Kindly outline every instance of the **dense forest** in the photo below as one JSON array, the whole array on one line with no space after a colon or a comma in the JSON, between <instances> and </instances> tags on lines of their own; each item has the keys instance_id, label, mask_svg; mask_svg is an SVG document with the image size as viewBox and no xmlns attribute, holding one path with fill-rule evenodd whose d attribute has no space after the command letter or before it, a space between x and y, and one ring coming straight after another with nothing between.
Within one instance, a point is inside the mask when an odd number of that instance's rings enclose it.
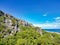
<instances>
[{"instance_id":1,"label":"dense forest","mask_svg":"<svg viewBox=\"0 0 60 45\"><path fill-rule=\"evenodd\" d=\"M60 45L60 34L53 33L47 32L44 30L43 30L39 27L35 27L31 24L27 22L20 19L18 19L12 16L1 11L0 12L0 45Z\"/></svg>"}]
</instances>

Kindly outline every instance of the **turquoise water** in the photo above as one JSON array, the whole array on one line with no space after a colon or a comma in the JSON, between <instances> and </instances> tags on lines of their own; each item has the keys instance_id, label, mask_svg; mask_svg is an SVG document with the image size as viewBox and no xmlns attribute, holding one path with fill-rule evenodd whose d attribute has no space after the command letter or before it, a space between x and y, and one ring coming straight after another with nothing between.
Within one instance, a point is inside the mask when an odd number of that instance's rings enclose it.
<instances>
[{"instance_id":1,"label":"turquoise water","mask_svg":"<svg viewBox=\"0 0 60 45\"><path fill-rule=\"evenodd\" d=\"M52 32L59 32L60 34L60 29L44 29L44 30Z\"/></svg>"}]
</instances>

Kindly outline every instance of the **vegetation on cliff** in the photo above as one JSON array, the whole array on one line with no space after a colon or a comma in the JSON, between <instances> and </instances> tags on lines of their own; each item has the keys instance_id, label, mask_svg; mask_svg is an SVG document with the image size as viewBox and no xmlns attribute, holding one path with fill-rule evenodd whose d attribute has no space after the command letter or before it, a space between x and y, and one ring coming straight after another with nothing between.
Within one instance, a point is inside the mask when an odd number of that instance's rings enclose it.
<instances>
[{"instance_id":1,"label":"vegetation on cliff","mask_svg":"<svg viewBox=\"0 0 60 45\"><path fill-rule=\"evenodd\" d=\"M39 28L40 27L35 27L30 24L29 23L22 20L19 20L15 18L14 17L4 13L5 12L0 11L0 45L60 45L60 34L52 33L46 32L46 31Z\"/></svg>"}]
</instances>

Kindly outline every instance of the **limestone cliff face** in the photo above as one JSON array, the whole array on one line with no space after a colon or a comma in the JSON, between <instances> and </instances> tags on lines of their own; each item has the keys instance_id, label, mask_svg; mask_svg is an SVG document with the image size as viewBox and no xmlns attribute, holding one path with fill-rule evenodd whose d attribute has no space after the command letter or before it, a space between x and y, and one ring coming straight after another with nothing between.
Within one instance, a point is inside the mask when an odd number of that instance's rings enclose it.
<instances>
[{"instance_id":1,"label":"limestone cliff face","mask_svg":"<svg viewBox=\"0 0 60 45\"><path fill-rule=\"evenodd\" d=\"M12 23L13 22L9 19L5 19L5 23L7 27L11 27Z\"/></svg>"},{"instance_id":2,"label":"limestone cliff face","mask_svg":"<svg viewBox=\"0 0 60 45\"><path fill-rule=\"evenodd\" d=\"M0 25L1 23L0 27L2 27L2 23L3 25L4 26L6 27L3 29L3 31L2 30L2 28L0 32L4 33L2 32L4 32L7 31L9 31L10 34L15 32L15 33L21 30L20 27L20 25L25 26L33 26L27 22L20 19L21 20L17 19L9 14L7 14L0 10Z\"/></svg>"}]
</instances>

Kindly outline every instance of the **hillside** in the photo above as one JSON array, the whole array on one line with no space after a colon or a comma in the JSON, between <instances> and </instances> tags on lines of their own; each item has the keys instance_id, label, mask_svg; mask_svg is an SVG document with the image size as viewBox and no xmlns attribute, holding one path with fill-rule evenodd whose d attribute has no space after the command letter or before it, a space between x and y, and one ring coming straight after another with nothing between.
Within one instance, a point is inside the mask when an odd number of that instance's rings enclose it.
<instances>
[{"instance_id":1,"label":"hillside","mask_svg":"<svg viewBox=\"0 0 60 45\"><path fill-rule=\"evenodd\" d=\"M60 34L52 33L47 32L44 30L43 30L39 27L35 27L31 24L23 20L19 19L16 18L9 14L7 14L0 10L0 45L60 45Z\"/></svg>"},{"instance_id":2,"label":"hillside","mask_svg":"<svg viewBox=\"0 0 60 45\"><path fill-rule=\"evenodd\" d=\"M22 29L21 28L23 26L23 27L32 27L32 24L29 24L29 23L23 20L20 20L8 14L5 14L3 11L0 11L0 26L1 28L0 28L0 33L5 33L4 35L7 35L7 34L12 34L12 33L15 33L21 31ZM3 37L5 37L3 36ZM6 32L6 33L5 32Z\"/></svg>"}]
</instances>

